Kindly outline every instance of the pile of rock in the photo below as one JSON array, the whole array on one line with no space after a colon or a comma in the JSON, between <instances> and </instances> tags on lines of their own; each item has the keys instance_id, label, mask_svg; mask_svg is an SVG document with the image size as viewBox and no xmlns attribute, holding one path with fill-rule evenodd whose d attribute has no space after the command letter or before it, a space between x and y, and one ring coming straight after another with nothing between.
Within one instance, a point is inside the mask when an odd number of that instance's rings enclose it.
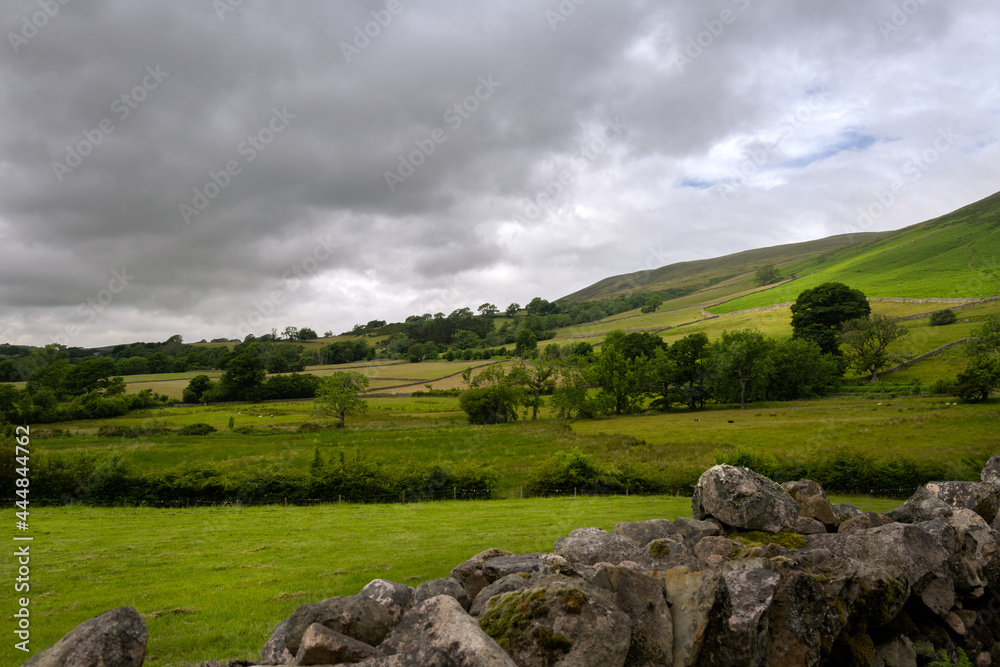
<instances>
[{"instance_id":1,"label":"pile of rock","mask_svg":"<svg viewBox=\"0 0 1000 667\"><path fill-rule=\"evenodd\" d=\"M581 528L555 542L554 553L516 554L491 548L452 569L450 576L413 587L382 580L371 581L358 594L302 605L278 626L262 650L261 665L466 666L599 666L746 665L918 666L918 646L953 652L961 647L977 666L1000 664L1000 595L990 587L1000 583L997 515L1000 504L1000 454L983 469L982 482L945 482L925 484L902 506L886 514L863 512L849 505L832 505L819 485L809 480L778 484L747 469L717 465L701 475L693 500L693 518L616 524L613 534L596 528ZM123 607L86 622L27 665L81 664L141 665L145 651L145 627L134 610ZM115 657L102 662L66 661L66 657L102 652Z\"/></svg>"}]
</instances>

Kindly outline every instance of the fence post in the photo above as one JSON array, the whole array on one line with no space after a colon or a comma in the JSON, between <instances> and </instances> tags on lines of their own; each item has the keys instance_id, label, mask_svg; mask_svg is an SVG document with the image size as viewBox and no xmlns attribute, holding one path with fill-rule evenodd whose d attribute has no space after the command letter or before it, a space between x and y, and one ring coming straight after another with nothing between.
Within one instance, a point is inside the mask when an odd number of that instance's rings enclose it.
<instances>
[{"instance_id":1,"label":"fence post","mask_svg":"<svg viewBox=\"0 0 1000 667\"><path fill-rule=\"evenodd\" d=\"M577 489L578 488L574 487L574 498L578 497L577 496Z\"/></svg>"},{"instance_id":2,"label":"fence post","mask_svg":"<svg viewBox=\"0 0 1000 667\"><path fill-rule=\"evenodd\" d=\"M287 507L288 505L288 501L287 497L285 498L284 499L284 506Z\"/></svg>"},{"instance_id":3,"label":"fence post","mask_svg":"<svg viewBox=\"0 0 1000 667\"><path fill-rule=\"evenodd\" d=\"M342 502L342 495L338 494L338 504L341 504Z\"/></svg>"},{"instance_id":4,"label":"fence post","mask_svg":"<svg viewBox=\"0 0 1000 667\"><path fill-rule=\"evenodd\" d=\"M406 503L405 496L405 489L402 493L402 503L404 504Z\"/></svg>"},{"instance_id":5,"label":"fence post","mask_svg":"<svg viewBox=\"0 0 1000 667\"><path fill-rule=\"evenodd\" d=\"M520 499L523 500L523 486L524 485L520 486Z\"/></svg>"},{"instance_id":6,"label":"fence post","mask_svg":"<svg viewBox=\"0 0 1000 667\"><path fill-rule=\"evenodd\" d=\"M453 487L453 500L457 500L457 487Z\"/></svg>"}]
</instances>

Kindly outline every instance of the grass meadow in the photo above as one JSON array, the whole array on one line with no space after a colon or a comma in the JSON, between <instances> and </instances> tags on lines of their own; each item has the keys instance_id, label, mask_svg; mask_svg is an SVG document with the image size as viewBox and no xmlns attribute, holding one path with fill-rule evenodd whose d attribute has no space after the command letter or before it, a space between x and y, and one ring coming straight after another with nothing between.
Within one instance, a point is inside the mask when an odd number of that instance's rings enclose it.
<instances>
[{"instance_id":1,"label":"grass meadow","mask_svg":"<svg viewBox=\"0 0 1000 667\"><path fill-rule=\"evenodd\" d=\"M311 507L220 507L183 510L56 507L32 510L31 581L31 654L50 645L81 622L117 606L130 605L143 614L149 630L146 665L155 667L214 659L256 659L273 628L300 604L355 593L375 577L413 585L447 575L452 567L490 546L519 553L551 551L555 539L578 527L591 526L611 530L616 522L691 516L690 499L681 497L578 498L378 505L330 505ZM839 499L869 510L887 511L899 502L867 498ZM0 649L2 664L17 665L27 658L7 640ZM2 559L3 580L13 580L14 558ZM11 621L16 603L8 597L5 614Z\"/></svg>"}]
</instances>

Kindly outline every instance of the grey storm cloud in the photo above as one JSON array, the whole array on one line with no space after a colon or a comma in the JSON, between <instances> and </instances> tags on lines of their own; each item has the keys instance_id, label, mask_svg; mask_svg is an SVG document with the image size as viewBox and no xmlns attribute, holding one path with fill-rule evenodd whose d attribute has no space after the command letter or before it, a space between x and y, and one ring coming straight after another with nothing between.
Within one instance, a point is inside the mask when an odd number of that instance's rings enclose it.
<instances>
[{"instance_id":1,"label":"grey storm cloud","mask_svg":"<svg viewBox=\"0 0 1000 667\"><path fill-rule=\"evenodd\" d=\"M372 319L400 320L411 314L560 297L610 275L850 231L896 228L938 215L996 191L1000 100L995 64L1000 38L1000 14L987 2L943 3L925 0L825 3L749 0L690 2L559 0L501 3L380 0L365 3L107 0L19 0L0 10L5 42L0 60L0 341L27 344L102 345L183 335L187 341L245 333L250 313L257 333L291 325L338 332ZM904 188L888 206L872 208L897 180Z\"/></svg>"}]
</instances>

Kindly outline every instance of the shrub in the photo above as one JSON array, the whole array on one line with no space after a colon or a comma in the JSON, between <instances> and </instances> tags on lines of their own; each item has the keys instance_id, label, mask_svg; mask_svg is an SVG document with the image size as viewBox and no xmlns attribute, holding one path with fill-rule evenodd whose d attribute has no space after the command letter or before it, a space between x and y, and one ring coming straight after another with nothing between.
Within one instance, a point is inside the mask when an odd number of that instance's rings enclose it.
<instances>
[{"instance_id":1,"label":"shrub","mask_svg":"<svg viewBox=\"0 0 1000 667\"><path fill-rule=\"evenodd\" d=\"M205 423L195 423L180 428L177 433L183 436L196 436L207 435L216 432L217 429L212 425Z\"/></svg>"},{"instance_id":2,"label":"shrub","mask_svg":"<svg viewBox=\"0 0 1000 667\"><path fill-rule=\"evenodd\" d=\"M935 312L930 318L930 326L939 326L951 324L957 321L957 316L953 310L949 309L946 309Z\"/></svg>"}]
</instances>

